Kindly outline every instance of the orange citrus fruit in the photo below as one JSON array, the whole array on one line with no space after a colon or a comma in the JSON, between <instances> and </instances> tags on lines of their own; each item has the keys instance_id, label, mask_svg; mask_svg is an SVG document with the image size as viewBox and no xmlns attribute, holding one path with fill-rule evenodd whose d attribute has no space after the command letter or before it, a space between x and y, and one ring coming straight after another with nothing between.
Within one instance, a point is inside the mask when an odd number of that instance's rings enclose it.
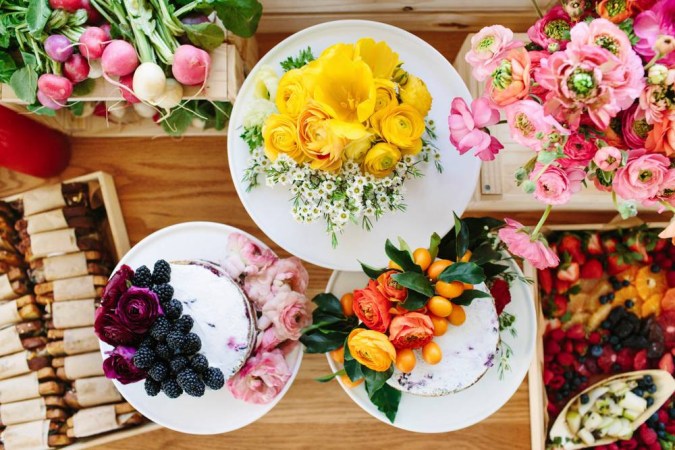
<instances>
[{"instance_id":1,"label":"orange citrus fruit","mask_svg":"<svg viewBox=\"0 0 675 450\"><path fill-rule=\"evenodd\" d=\"M466 283L463 283L464 288L465 292L467 290L472 290L474 289L474 285Z\"/></svg>"},{"instance_id":2,"label":"orange citrus fruit","mask_svg":"<svg viewBox=\"0 0 675 450\"><path fill-rule=\"evenodd\" d=\"M636 288L639 295L642 299L646 300L657 294L661 296L668 290L666 275L663 270L657 273L653 273L650 266L644 266L638 271L635 282Z\"/></svg>"},{"instance_id":3,"label":"orange citrus fruit","mask_svg":"<svg viewBox=\"0 0 675 450\"><path fill-rule=\"evenodd\" d=\"M439 275L449 266L454 263L451 261L443 259L440 259L435 261L430 265L428 269L427 274L433 281L437 280Z\"/></svg>"},{"instance_id":4,"label":"orange citrus fruit","mask_svg":"<svg viewBox=\"0 0 675 450\"><path fill-rule=\"evenodd\" d=\"M448 319L451 324L456 326L460 326L465 322L466 318L466 314L463 307L460 305L453 305L452 311Z\"/></svg>"},{"instance_id":5,"label":"orange citrus fruit","mask_svg":"<svg viewBox=\"0 0 675 450\"><path fill-rule=\"evenodd\" d=\"M420 266L423 271L427 270L431 264L431 255L428 249L424 248L417 248L413 253L413 261L419 266Z\"/></svg>"},{"instance_id":6,"label":"orange citrus fruit","mask_svg":"<svg viewBox=\"0 0 675 450\"><path fill-rule=\"evenodd\" d=\"M423 347L422 352L423 359L429 364L434 365L441 361L442 357L442 352L439 346L435 342L431 341Z\"/></svg>"},{"instance_id":7,"label":"orange citrus fruit","mask_svg":"<svg viewBox=\"0 0 675 450\"><path fill-rule=\"evenodd\" d=\"M441 296L435 296L431 297L427 304L427 307L431 313L438 317L446 317L450 315L453 309L453 305L448 299Z\"/></svg>"},{"instance_id":8,"label":"orange citrus fruit","mask_svg":"<svg viewBox=\"0 0 675 450\"><path fill-rule=\"evenodd\" d=\"M434 336L441 336L445 334L448 328L448 321L445 317L440 317L433 315L428 316L431 318L434 328Z\"/></svg>"},{"instance_id":9,"label":"orange citrus fruit","mask_svg":"<svg viewBox=\"0 0 675 450\"><path fill-rule=\"evenodd\" d=\"M467 250L465 254L461 257L460 262L469 262L472 256L472 252L469 250Z\"/></svg>"},{"instance_id":10,"label":"orange citrus fruit","mask_svg":"<svg viewBox=\"0 0 675 450\"><path fill-rule=\"evenodd\" d=\"M353 294L351 293L346 293L341 297L340 301L342 308L342 310L345 316L349 317L354 315L353 304Z\"/></svg>"},{"instance_id":11,"label":"orange citrus fruit","mask_svg":"<svg viewBox=\"0 0 675 450\"><path fill-rule=\"evenodd\" d=\"M661 302L662 296L658 294L654 294L647 299L642 305L641 309L642 317L647 317L653 314L657 316L661 313Z\"/></svg>"},{"instance_id":12,"label":"orange citrus fruit","mask_svg":"<svg viewBox=\"0 0 675 450\"><path fill-rule=\"evenodd\" d=\"M671 311L675 310L675 288L670 288L665 294L661 301L661 306L662 310L667 311Z\"/></svg>"},{"instance_id":13,"label":"orange citrus fruit","mask_svg":"<svg viewBox=\"0 0 675 450\"><path fill-rule=\"evenodd\" d=\"M458 281L454 281L449 283L441 281L437 281L435 286L435 290L436 294L440 295L449 299L458 298L464 291L464 284Z\"/></svg>"},{"instance_id":14,"label":"orange citrus fruit","mask_svg":"<svg viewBox=\"0 0 675 450\"><path fill-rule=\"evenodd\" d=\"M349 388L353 388L358 386L359 385L364 382L364 379L362 378L356 381L357 382L352 382L349 377L345 374L346 375L341 375L342 382Z\"/></svg>"},{"instance_id":15,"label":"orange citrus fruit","mask_svg":"<svg viewBox=\"0 0 675 450\"><path fill-rule=\"evenodd\" d=\"M343 364L344 362L344 347L340 347L340 348L334 350L330 352L330 355L333 360L334 361L339 364Z\"/></svg>"},{"instance_id":16,"label":"orange citrus fruit","mask_svg":"<svg viewBox=\"0 0 675 450\"><path fill-rule=\"evenodd\" d=\"M416 364L416 358L414 352L410 349L401 349L397 351L395 364L398 369L399 370L404 373L410 373L414 368Z\"/></svg>"}]
</instances>

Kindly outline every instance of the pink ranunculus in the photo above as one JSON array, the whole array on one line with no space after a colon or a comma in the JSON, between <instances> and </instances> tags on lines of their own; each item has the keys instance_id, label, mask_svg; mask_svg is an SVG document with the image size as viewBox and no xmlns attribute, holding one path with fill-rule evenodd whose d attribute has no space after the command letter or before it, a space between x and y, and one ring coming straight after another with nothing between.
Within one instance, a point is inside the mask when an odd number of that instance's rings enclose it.
<instances>
[{"instance_id":1,"label":"pink ranunculus","mask_svg":"<svg viewBox=\"0 0 675 450\"><path fill-rule=\"evenodd\" d=\"M506 226L499 230L499 237L507 246L510 252L515 255L524 258L536 268L542 270L551 267L556 267L560 262L558 257L554 251L549 247L547 242L543 236L530 236L531 230L525 227L520 223L511 219L505 218Z\"/></svg>"},{"instance_id":2,"label":"pink ranunculus","mask_svg":"<svg viewBox=\"0 0 675 450\"><path fill-rule=\"evenodd\" d=\"M450 132L450 141L462 155L475 148L475 155L484 160L494 159L494 155L503 148L500 142L484 130L485 127L496 124L499 120L499 111L491 106L488 100L482 97L474 100L470 110L463 98L457 97L452 101L450 114L448 118L448 124Z\"/></svg>"},{"instance_id":3,"label":"pink ranunculus","mask_svg":"<svg viewBox=\"0 0 675 450\"><path fill-rule=\"evenodd\" d=\"M531 70L529 54L522 46L508 51L500 61L486 83L486 94L490 101L497 106L505 106L527 97L529 93L531 82Z\"/></svg>"},{"instance_id":4,"label":"pink ranunculus","mask_svg":"<svg viewBox=\"0 0 675 450\"><path fill-rule=\"evenodd\" d=\"M640 13L635 19L634 24L634 31L636 36L640 38L635 46L635 50L642 56L643 61L648 62L652 60L656 54L655 48L660 37L670 37L675 40L675 0L660 0L655 3L651 9ZM675 65L675 52L672 51L662 58L657 62L671 67Z\"/></svg>"},{"instance_id":5,"label":"pink ranunculus","mask_svg":"<svg viewBox=\"0 0 675 450\"><path fill-rule=\"evenodd\" d=\"M535 101L531 100L523 100L514 103L505 108L507 119L510 129L511 136L515 141L536 151L542 150L542 141L553 132L563 135L568 133L552 116L546 114L542 105Z\"/></svg>"},{"instance_id":6,"label":"pink ranunculus","mask_svg":"<svg viewBox=\"0 0 675 450\"><path fill-rule=\"evenodd\" d=\"M645 111L636 104L621 113L623 138L628 148L633 149L645 148L645 141L649 132L653 127L647 123L645 116Z\"/></svg>"},{"instance_id":7,"label":"pink ranunculus","mask_svg":"<svg viewBox=\"0 0 675 450\"><path fill-rule=\"evenodd\" d=\"M569 32L572 26L572 21L570 17L561 5L556 5L547 12L544 17L538 20L529 28L527 33L530 40L544 49L549 50L556 51L565 49L569 40Z\"/></svg>"},{"instance_id":8,"label":"pink ranunculus","mask_svg":"<svg viewBox=\"0 0 675 450\"><path fill-rule=\"evenodd\" d=\"M599 149L594 156L593 160L598 167L602 170L606 172L611 172L617 169L621 165L622 159L622 154L620 150L614 147L606 146Z\"/></svg>"},{"instance_id":9,"label":"pink ranunculus","mask_svg":"<svg viewBox=\"0 0 675 450\"><path fill-rule=\"evenodd\" d=\"M296 340L300 338L302 329L310 325L312 320L311 314L309 310L307 298L302 294L292 291L281 291L274 297L268 300L263 307L262 312L264 317L270 321L280 341L291 339Z\"/></svg>"},{"instance_id":10,"label":"pink ranunculus","mask_svg":"<svg viewBox=\"0 0 675 450\"><path fill-rule=\"evenodd\" d=\"M276 255L269 249L261 247L246 236L240 233L232 233L228 238L227 251L228 249L228 256L222 266L233 279L238 280L242 275L246 276L256 274L273 264L277 259Z\"/></svg>"},{"instance_id":11,"label":"pink ranunculus","mask_svg":"<svg viewBox=\"0 0 675 450\"><path fill-rule=\"evenodd\" d=\"M659 204L659 213L661 213L667 208L659 203L664 202L673 206L675 206L675 168L671 168L665 176L663 181L659 187L657 194L643 203L648 206Z\"/></svg>"},{"instance_id":12,"label":"pink ranunculus","mask_svg":"<svg viewBox=\"0 0 675 450\"><path fill-rule=\"evenodd\" d=\"M256 344L256 352L265 351L270 351L278 347L282 342L278 337L274 329L270 327L258 334Z\"/></svg>"},{"instance_id":13,"label":"pink ranunculus","mask_svg":"<svg viewBox=\"0 0 675 450\"><path fill-rule=\"evenodd\" d=\"M645 113L645 119L648 124L654 124L662 121L668 114L669 104L667 98L667 89L661 85L653 85L649 84L643 89L639 97L639 106Z\"/></svg>"},{"instance_id":14,"label":"pink ranunculus","mask_svg":"<svg viewBox=\"0 0 675 450\"><path fill-rule=\"evenodd\" d=\"M265 303L270 299L282 291L294 291L304 294L306 291L308 283L308 274L306 270L299 259L295 257L279 259L265 270L246 277L244 281L244 290L251 301L253 301L257 310L261 311Z\"/></svg>"},{"instance_id":15,"label":"pink ranunculus","mask_svg":"<svg viewBox=\"0 0 675 450\"><path fill-rule=\"evenodd\" d=\"M560 158L558 161L562 167L567 169L576 168L584 169L593 158L597 150L597 145L596 140L588 137L580 133L573 133L568 139L563 148L563 151L567 158Z\"/></svg>"},{"instance_id":16,"label":"pink ranunculus","mask_svg":"<svg viewBox=\"0 0 675 450\"><path fill-rule=\"evenodd\" d=\"M581 183L585 177L585 172L577 168L571 168L567 170L554 165L550 165L545 168L542 164L537 163L530 175L530 179L536 183L534 197L541 202L552 205L558 205L567 203L573 194L577 192L581 189Z\"/></svg>"},{"instance_id":17,"label":"pink ranunculus","mask_svg":"<svg viewBox=\"0 0 675 450\"><path fill-rule=\"evenodd\" d=\"M466 54L465 59L472 67L472 74L477 80L482 81L486 79L492 72L498 64L501 56L511 49L523 46L522 41L513 41L513 31L500 25L494 25L482 29L475 35L471 38L471 50Z\"/></svg>"},{"instance_id":18,"label":"pink ranunculus","mask_svg":"<svg viewBox=\"0 0 675 450\"><path fill-rule=\"evenodd\" d=\"M661 186L665 181L669 171L670 161L667 157L657 154L647 154L644 149L630 151L628 162L625 166L618 169L613 180L613 188L617 195L626 200L632 200L643 201L655 197L659 192Z\"/></svg>"},{"instance_id":19,"label":"pink ranunculus","mask_svg":"<svg viewBox=\"0 0 675 450\"><path fill-rule=\"evenodd\" d=\"M531 76L532 80L535 80L537 72L540 70L541 64L542 59L547 59L550 55L550 53L546 51L529 51L530 62L531 68ZM542 99L546 97L548 91L538 83L531 83L530 94L537 97Z\"/></svg>"},{"instance_id":20,"label":"pink ranunculus","mask_svg":"<svg viewBox=\"0 0 675 450\"><path fill-rule=\"evenodd\" d=\"M228 389L236 399L255 404L267 404L274 400L283 389L291 376L291 372L281 350L277 349L272 351L256 353L253 357L249 358L240 371L227 381Z\"/></svg>"}]
</instances>

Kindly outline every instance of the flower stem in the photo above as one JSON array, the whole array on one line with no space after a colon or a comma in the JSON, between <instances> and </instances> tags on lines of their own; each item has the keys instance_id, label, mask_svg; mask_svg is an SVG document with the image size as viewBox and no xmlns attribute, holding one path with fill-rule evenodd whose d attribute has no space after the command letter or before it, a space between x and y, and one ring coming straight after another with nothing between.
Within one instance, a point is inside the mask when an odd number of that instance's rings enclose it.
<instances>
[{"instance_id":1,"label":"flower stem","mask_svg":"<svg viewBox=\"0 0 675 450\"><path fill-rule=\"evenodd\" d=\"M539 222L535 228L532 233L531 239L529 240L533 241L536 240L539 234L541 229L545 223L553 207L553 206L549 204L546 208Z\"/></svg>"},{"instance_id":2,"label":"flower stem","mask_svg":"<svg viewBox=\"0 0 675 450\"><path fill-rule=\"evenodd\" d=\"M661 199L660 204L663 206L668 210L671 212L673 212L675 215L675 207L669 203Z\"/></svg>"},{"instance_id":3,"label":"flower stem","mask_svg":"<svg viewBox=\"0 0 675 450\"><path fill-rule=\"evenodd\" d=\"M665 55L663 55L657 52L653 58L644 66L645 72L652 66L660 59Z\"/></svg>"},{"instance_id":4,"label":"flower stem","mask_svg":"<svg viewBox=\"0 0 675 450\"><path fill-rule=\"evenodd\" d=\"M538 4L537 0L531 0L531 2L533 5L536 11L539 18L543 18L543 14Z\"/></svg>"}]
</instances>

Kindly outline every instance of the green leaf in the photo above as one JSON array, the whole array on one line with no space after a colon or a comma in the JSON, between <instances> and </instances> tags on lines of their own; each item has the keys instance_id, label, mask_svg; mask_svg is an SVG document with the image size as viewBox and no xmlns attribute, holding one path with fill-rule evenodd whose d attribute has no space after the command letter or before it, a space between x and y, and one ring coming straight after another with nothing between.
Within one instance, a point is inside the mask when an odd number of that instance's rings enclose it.
<instances>
[{"instance_id":1,"label":"green leaf","mask_svg":"<svg viewBox=\"0 0 675 450\"><path fill-rule=\"evenodd\" d=\"M213 5L218 17L223 23L226 29L239 36L244 37L250 37L254 35L257 29L259 21L262 15L263 8L261 3L256 0L211 0L209 4Z\"/></svg>"},{"instance_id":2,"label":"green leaf","mask_svg":"<svg viewBox=\"0 0 675 450\"><path fill-rule=\"evenodd\" d=\"M339 376L346 374L345 370L343 369L334 373L323 376L314 379L318 382L324 383L328 382Z\"/></svg>"},{"instance_id":3,"label":"green leaf","mask_svg":"<svg viewBox=\"0 0 675 450\"><path fill-rule=\"evenodd\" d=\"M349 348L345 339L343 343L344 347L344 363L343 367L347 375L352 382L355 382L363 378L364 378L363 370L363 366L357 361L353 357L350 352Z\"/></svg>"},{"instance_id":4,"label":"green leaf","mask_svg":"<svg viewBox=\"0 0 675 450\"><path fill-rule=\"evenodd\" d=\"M4 52L0 52L0 83L9 83L12 75L17 69L16 63L10 54Z\"/></svg>"},{"instance_id":5,"label":"green leaf","mask_svg":"<svg viewBox=\"0 0 675 450\"><path fill-rule=\"evenodd\" d=\"M36 56L30 53L21 51L21 54L22 60L25 66L29 66L35 68L37 68L37 60Z\"/></svg>"},{"instance_id":6,"label":"green leaf","mask_svg":"<svg viewBox=\"0 0 675 450\"><path fill-rule=\"evenodd\" d=\"M190 42L196 46L210 52L222 45L225 40L225 33L221 27L213 23L205 22L206 23L192 24L183 24L184 29Z\"/></svg>"},{"instance_id":7,"label":"green leaf","mask_svg":"<svg viewBox=\"0 0 675 450\"><path fill-rule=\"evenodd\" d=\"M303 67L307 64L315 59L310 47L308 47L305 49L300 51L299 55L296 57L289 56L286 60L282 61L280 64L283 70L287 72L293 69L298 69Z\"/></svg>"},{"instance_id":8,"label":"green leaf","mask_svg":"<svg viewBox=\"0 0 675 450\"><path fill-rule=\"evenodd\" d=\"M398 273L391 276L398 284L428 297L434 296L434 289L429 280L424 274L413 272L406 272L402 273Z\"/></svg>"},{"instance_id":9,"label":"green leaf","mask_svg":"<svg viewBox=\"0 0 675 450\"><path fill-rule=\"evenodd\" d=\"M431 260L434 261L438 255L439 247L441 241L441 237L436 233L434 232L431 237L430 240L429 251L431 255Z\"/></svg>"},{"instance_id":10,"label":"green leaf","mask_svg":"<svg viewBox=\"0 0 675 450\"><path fill-rule=\"evenodd\" d=\"M403 238L399 236L398 239L399 245L401 250L407 251L408 253L412 254L412 251L410 247L407 243Z\"/></svg>"},{"instance_id":11,"label":"green leaf","mask_svg":"<svg viewBox=\"0 0 675 450\"><path fill-rule=\"evenodd\" d=\"M56 111L52 109L46 107L37 102L34 104L26 106L27 110L37 115L49 117L56 117Z\"/></svg>"},{"instance_id":12,"label":"green leaf","mask_svg":"<svg viewBox=\"0 0 675 450\"><path fill-rule=\"evenodd\" d=\"M9 84L19 99L26 103L31 104L36 103L37 77L37 73L31 66L25 66L15 71L11 77Z\"/></svg>"},{"instance_id":13,"label":"green leaf","mask_svg":"<svg viewBox=\"0 0 675 450\"><path fill-rule=\"evenodd\" d=\"M408 295L405 301L399 304L400 306L409 311L417 310L425 306L429 299L429 297L424 294L419 293L413 290L408 290Z\"/></svg>"},{"instance_id":14,"label":"green leaf","mask_svg":"<svg viewBox=\"0 0 675 450\"><path fill-rule=\"evenodd\" d=\"M172 110L167 118L161 122L163 128L168 135L173 136L179 136L186 132L191 124L195 114L191 111L177 107Z\"/></svg>"},{"instance_id":15,"label":"green leaf","mask_svg":"<svg viewBox=\"0 0 675 450\"><path fill-rule=\"evenodd\" d=\"M216 101L213 105L215 113L214 124L214 128L219 131L225 129L229 121L233 107L232 103L228 102Z\"/></svg>"},{"instance_id":16,"label":"green leaf","mask_svg":"<svg viewBox=\"0 0 675 450\"><path fill-rule=\"evenodd\" d=\"M504 272L510 268L502 264L486 263L481 266L483 268L486 278L487 279L491 279Z\"/></svg>"},{"instance_id":17,"label":"green leaf","mask_svg":"<svg viewBox=\"0 0 675 450\"><path fill-rule=\"evenodd\" d=\"M502 254L498 251L494 250L489 242L485 242L473 249L472 254L471 261L479 265L482 265L489 262L494 262L502 260Z\"/></svg>"},{"instance_id":18,"label":"green leaf","mask_svg":"<svg viewBox=\"0 0 675 450\"><path fill-rule=\"evenodd\" d=\"M84 110L84 102L80 101L75 102L69 103L68 107L72 114L77 117L81 116Z\"/></svg>"},{"instance_id":19,"label":"green leaf","mask_svg":"<svg viewBox=\"0 0 675 450\"><path fill-rule=\"evenodd\" d=\"M453 212L454 218L454 226L456 242L455 243L455 252L458 259L463 257L469 247L469 229L465 226L460 218Z\"/></svg>"},{"instance_id":20,"label":"green leaf","mask_svg":"<svg viewBox=\"0 0 675 450\"><path fill-rule=\"evenodd\" d=\"M96 82L95 79L87 78L88 79L81 81L83 82L78 83L73 86L73 96L82 96L90 94L94 90Z\"/></svg>"},{"instance_id":21,"label":"green leaf","mask_svg":"<svg viewBox=\"0 0 675 450\"><path fill-rule=\"evenodd\" d=\"M44 29L51 14L51 11L49 7L48 0L29 0L29 4L26 13L26 20L29 32L33 35L39 35Z\"/></svg>"},{"instance_id":22,"label":"green leaf","mask_svg":"<svg viewBox=\"0 0 675 450\"><path fill-rule=\"evenodd\" d=\"M459 262L449 266L440 274L438 279L445 282L459 281L470 284L478 284L484 282L486 278L483 269L473 262Z\"/></svg>"},{"instance_id":23,"label":"green leaf","mask_svg":"<svg viewBox=\"0 0 675 450\"><path fill-rule=\"evenodd\" d=\"M400 391L386 384L381 388L369 396L372 403L393 423L396 417L402 394Z\"/></svg>"},{"instance_id":24,"label":"green leaf","mask_svg":"<svg viewBox=\"0 0 675 450\"><path fill-rule=\"evenodd\" d=\"M412 255L407 251L396 248L388 238L385 245L385 252L390 259L392 261L397 264L405 271L415 272L422 273L421 269L418 265L413 262Z\"/></svg>"},{"instance_id":25,"label":"green leaf","mask_svg":"<svg viewBox=\"0 0 675 450\"><path fill-rule=\"evenodd\" d=\"M330 293L322 293L315 296L312 300L317 306L317 311L322 311L333 315L341 318L345 318L339 299L334 295Z\"/></svg>"},{"instance_id":26,"label":"green leaf","mask_svg":"<svg viewBox=\"0 0 675 450\"><path fill-rule=\"evenodd\" d=\"M314 330L314 332L304 334L300 337L300 341L306 348L306 353L326 353L338 349L343 345L345 338L348 334L340 331L325 331Z\"/></svg>"},{"instance_id":27,"label":"green leaf","mask_svg":"<svg viewBox=\"0 0 675 450\"><path fill-rule=\"evenodd\" d=\"M459 297L452 299L452 303L464 306L470 305L475 299L480 298L491 298L491 294L478 290L465 290Z\"/></svg>"},{"instance_id":28,"label":"green leaf","mask_svg":"<svg viewBox=\"0 0 675 450\"><path fill-rule=\"evenodd\" d=\"M370 278L375 280L376 279L382 274L392 269L385 268L381 269L375 268L364 263L360 262L363 272Z\"/></svg>"},{"instance_id":29,"label":"green leaf","mask_svg":"<svg viewBox=\"0 0 675 450\"><path fill-rule=\"evenodd\" d=\"M393 363L387 371L380 372L376 371L364 366L362 368L362 372L364 376L365 384L366 391L368 392L369 396L373 394L383 387L388 379L392 376L394 370Z\"/></svg>"}]
</instances>

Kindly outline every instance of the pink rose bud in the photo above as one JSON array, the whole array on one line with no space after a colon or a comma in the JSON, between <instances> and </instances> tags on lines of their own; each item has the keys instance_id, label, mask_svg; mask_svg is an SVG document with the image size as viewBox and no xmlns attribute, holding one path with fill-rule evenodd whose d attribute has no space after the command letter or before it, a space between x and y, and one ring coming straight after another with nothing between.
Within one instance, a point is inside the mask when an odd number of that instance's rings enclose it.
<instances>
[{"instance_id":1,"label":"pink rose bud","mask_svg":"<svg viewBox=\"0 0 675 450\"><path fill-rule=\"evenodd\" d=\"M606 172L610 172L615 170L619 167L621 163L622 157L621 151L614 147L606 146L598 150L593 159L596 165L602 170Z\"/></svg>"}]
</instances>

